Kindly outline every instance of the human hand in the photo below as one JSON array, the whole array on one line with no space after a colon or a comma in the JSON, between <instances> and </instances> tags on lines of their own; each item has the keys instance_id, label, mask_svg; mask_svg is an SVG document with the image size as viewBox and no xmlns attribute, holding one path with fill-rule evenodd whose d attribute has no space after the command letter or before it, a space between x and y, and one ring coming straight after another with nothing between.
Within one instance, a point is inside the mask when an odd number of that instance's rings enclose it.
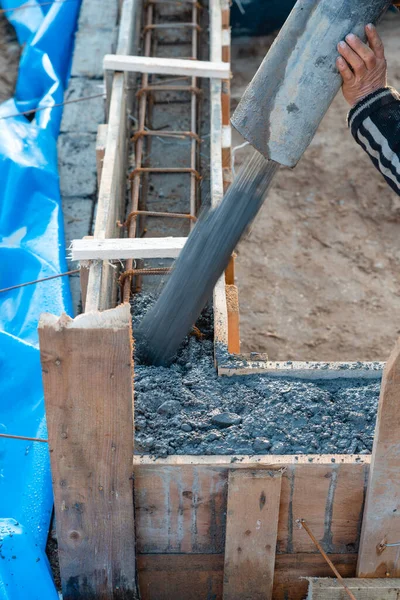
<instances>
[{"instance_id":1,"label":"human hand","mask_svg":"<svg viewBox=\"0 0 400 600\"><path fill-rule=\"evenodd\" d=\"M387 85L387 65L382 41L374 25L370 24L365 28L369 45L365 44L355 34L349 34L346 39L338 44L338 50L341 56L337 60L337 67L343 79L343 85L342 89L345 98L350 105L354 106L361 100L370 94Z\"/></svg>"}]
</instances>

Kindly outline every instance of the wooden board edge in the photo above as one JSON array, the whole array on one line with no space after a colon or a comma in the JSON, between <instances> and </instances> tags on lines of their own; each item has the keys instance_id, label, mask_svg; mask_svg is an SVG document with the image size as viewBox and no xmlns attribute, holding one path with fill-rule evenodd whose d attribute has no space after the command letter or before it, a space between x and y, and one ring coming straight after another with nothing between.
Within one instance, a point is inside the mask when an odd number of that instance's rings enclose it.
<instances>
[{"instance_id":1,"label":"wooden board edge","mask_svg":"<svg viewBox=\"0 0 400 600\"><path fill-rule=\"evenodd\" d=\"M150 467L169 466L181 467L184 466L193 466L216 467L233 469L248 468L261 468L259 467L281 469L295 465L311 466L315 465L336 466L342 464L353 464L358 466L365 464L369 465L371 461L371 455L321 455L316 454L312 455L212 455L208 456L180 455L172 455L165 458L155 458L149 455L133 455L133 466L138 468L142 466Z\"/></svg>"}]
</instances>

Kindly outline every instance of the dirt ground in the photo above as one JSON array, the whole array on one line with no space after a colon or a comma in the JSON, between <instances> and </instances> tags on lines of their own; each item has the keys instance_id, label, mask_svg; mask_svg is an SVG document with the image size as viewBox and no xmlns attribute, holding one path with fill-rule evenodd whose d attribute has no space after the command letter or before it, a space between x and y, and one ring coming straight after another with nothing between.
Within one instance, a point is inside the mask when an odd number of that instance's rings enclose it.
<instances>
[{"instance_id":1,"label":"dirt ground","mask_svg":"<svg viewBox=\"0 0 400 600\"><path fill-rule=\"evenodd\" d=\"M0 103L10 98L13 94L17 77L20 54L20 48L14 30L9 24L5 17L0 15Z\"/></svg>"},{"instance_id":2,"label":"dirt ground","mask_svg":"<svg viewBox=\"0 0 400 600\"><path fill-rule=\"evenodd\" d=\"M348 131L345 119L348 108L340 93L329 110L312 144L294 171L283 167L275 179L272 190L249 235L239 245L236 271L240 297L242 351L267 351L271 360L386 360L400 329L400 198L393 193ZM235 106L271 43L271 38L243 39L233 41L233 107ZM391 14L386 17L380 27L386 47L389 69L389 84L400 87L400 15ZM251 150L247 147L236 152L236 166L244 161ZM240 144L243 139L234 131L233 146Z\"/></svg>"}]
</instances>

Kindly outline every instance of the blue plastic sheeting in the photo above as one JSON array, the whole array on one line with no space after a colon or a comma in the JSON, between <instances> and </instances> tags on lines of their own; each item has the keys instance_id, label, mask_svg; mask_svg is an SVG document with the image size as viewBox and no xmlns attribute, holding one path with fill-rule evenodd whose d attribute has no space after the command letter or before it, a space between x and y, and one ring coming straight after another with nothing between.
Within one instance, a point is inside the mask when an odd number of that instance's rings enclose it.
<instances>
[{"instance_id":1,"label":"blue plastic sheeting","mask_svg":"<svg viewBox=\"0 0 400 600\"><path fill-rule=\"evenodd\" d=\"M61 121L62 107L51 108L56 103L62 102L67 79L80 0L70 0L42 6L34 0L28 0L24 9L5 13L16 30L19 42L25 45L21 59L15 98L0 105L0 289L66 271L63 223L57 166L56 142ZM0 557L0 600L54 600L58 598L45 552L46 543L53 503L47 443L8 440L0 437ZM47 437L37 330L38 319L42 312L73 312L67 277L0 294L0 433L43 438ZM18 112L45 106L50 107L34 114L33 120L20 116L3 119ZM23 5L25 0L3 0L2 7L8 9Z\"/></svg>"}]
</instances>

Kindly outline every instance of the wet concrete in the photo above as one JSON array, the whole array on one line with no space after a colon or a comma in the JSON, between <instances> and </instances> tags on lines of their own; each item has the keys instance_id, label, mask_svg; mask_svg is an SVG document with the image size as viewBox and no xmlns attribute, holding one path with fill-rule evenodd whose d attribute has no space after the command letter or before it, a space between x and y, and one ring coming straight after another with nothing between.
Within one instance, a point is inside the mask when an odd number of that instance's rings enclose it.
<instances>
[{"instance_id":1,"label":"wet concrete","mask_svg":"<svg viewBox=\"0 0 400 600\"><path fill-rule=\"evenodd\" d=\"M216 376L213 357L213 340L212 311L209 306L202 314L197 324L204 337L201 341L194 334L186 338L170 368L140 365L135 361L135 395L136 451L161 457L173 454L211 455L216 454L367 454L371 452L380 387L380 381L368 381L357 379L313 381L273 378L263 375L228 378ZM154 301L154 296L136 295L133 308L133 331Z\"/></svg>"}]
</instances>

